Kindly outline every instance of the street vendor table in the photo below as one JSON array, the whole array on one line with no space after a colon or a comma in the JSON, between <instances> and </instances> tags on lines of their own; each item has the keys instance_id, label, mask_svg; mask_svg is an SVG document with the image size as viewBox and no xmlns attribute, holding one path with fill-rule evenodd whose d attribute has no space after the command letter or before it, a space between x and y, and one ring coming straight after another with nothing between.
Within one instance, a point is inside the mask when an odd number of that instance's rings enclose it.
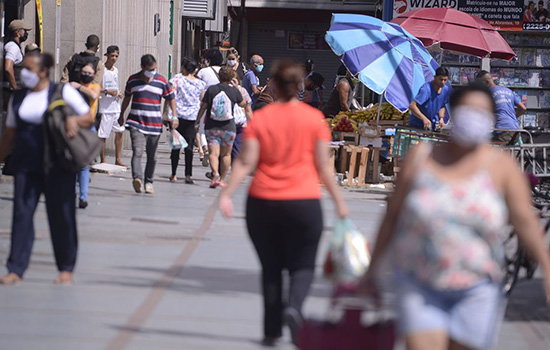
<instances>
[{"instance_id":1,"label":"street vendor table","mask_svg":"<svg viewBox=\"0 0 550 350\"><path fill-rule=\"evenodd\" d=\"M372 183L379 183L379 164L381 147L369 147L358 145L344 145L341 150L339 173L347 173L348 176L346 182L347 186L364 186L370 174ZM357 174L357 182L354 181L356 176Z\"/></svg>"}]
</instances>

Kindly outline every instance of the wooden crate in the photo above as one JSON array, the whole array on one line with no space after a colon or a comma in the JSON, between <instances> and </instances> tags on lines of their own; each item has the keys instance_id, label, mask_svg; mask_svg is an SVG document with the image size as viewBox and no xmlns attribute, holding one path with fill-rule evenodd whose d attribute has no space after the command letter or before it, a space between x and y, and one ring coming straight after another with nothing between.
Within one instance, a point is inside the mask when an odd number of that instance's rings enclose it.
<instances>
[{"instance_id":1,"label":"wooden crate","mask_svg":"<svg viewBox=\"0 0 550 350\"><path fill-rule=\"evenodd\" d=\"M359 135L355 132L333 132L333 140L336 141L343 141L347 144L350 143L348 144L358 145L359 143Z\"/></svg>"},{"instance_id":2,"label":"wooden crate","mask_svg":"<svg viewBox=\"0 0 550 350\"><path fill-rule=\"evenodd\" d=\"M330 165L333 172L336 172L336 155L337 153L340 148L340 146L329 145L329 165Z\"/></svg>"},{"instance_id":3,"label":"wooden crate","mask_svg":"<svg viewBox=\"0 0 550 350\"><path fill-rule=\"evenodd\" d=\"M357 176L358 180L357 186L364 186L366 182L370 179L372 183L379 183L380 181L379 171L380 151L383 148L375 147L358 146L350 145L342 146L341 160L339 170L342 173L348 172L348 178L346 184L349 186L355 186L353 179Z\"/></svg>"},{"instance_id":4,"label":"wooden crate","mask_svg":"<svg viewBox=\"0 0 550 350\"><path fill-rule=\"evenodd\" d=\"M348 145L343 147L343 152L350 153L351 155L349 164L348 173L347 186L355 186L354 179L356 174L357 166L358 164L358 181L357 186L364 186L367 173L368 161L370 149L364 146L356 146Z\"/></svg>"}]
</instances>

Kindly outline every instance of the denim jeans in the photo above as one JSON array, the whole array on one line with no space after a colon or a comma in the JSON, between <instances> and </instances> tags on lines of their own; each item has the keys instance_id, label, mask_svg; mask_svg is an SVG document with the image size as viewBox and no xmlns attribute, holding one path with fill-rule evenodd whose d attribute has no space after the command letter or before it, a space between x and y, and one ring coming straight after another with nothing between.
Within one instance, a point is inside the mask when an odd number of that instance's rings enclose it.
<instances>
[{"instance_id":1,"label":"denim jeans","mask_svg":"<svg viewBox=\"0 0 550 350\"><path fill-rule=\"evenodd\" d=\"M160 135L152 135L144 134L132 127L130 130L132 145L132 149L133 153L131 162L133 179L139 178L140 179L145 180L145 183L153 183L154 174L156 163L156 156ZM145 149L147 160L145 170L145 179L143 175L142 162L141 160Z\"/></svg>"},{"instance_id":2,"label":"denim jeans","mask_svg":"<svg viewBox=\"0 0 550 350\"><path fill-rule=\"evenodd\" d=\"M87 200L88 198L88 194L90 178L90 167L86 165L78 174L77 172L77 177L76 192L78 192L78 185L80 188L79 195L79 199L83 200Z\"/></svg>"},{"instance_id":3,"label":"denim jeans","mask_svg":"<svg viewBox=\"0 0 550 350\"><path fill-rule=\"evenodd\" d=\"M75 192L79 193L79 199L83 200L87 200L88 199L88 195L90 179L90 168L88 165L85 167L77 173L75 188ZM95 132L96 130L95 126L91 126L91 130ZM76 186L80 186L80 191L78 191L78 187Z\"/></svg>"}]
</instances>

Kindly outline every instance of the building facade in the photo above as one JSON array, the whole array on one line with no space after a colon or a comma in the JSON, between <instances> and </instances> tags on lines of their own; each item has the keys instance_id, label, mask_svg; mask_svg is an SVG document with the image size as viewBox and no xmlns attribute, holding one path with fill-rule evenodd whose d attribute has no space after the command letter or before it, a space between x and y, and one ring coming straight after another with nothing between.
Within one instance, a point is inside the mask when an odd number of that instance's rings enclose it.
<instances>
[{"instance_id":1,"label":"building facade","mask_svg":"<svg viewBox=\"0 0 550 350\"><path fill-rule=\"evenodd\" d=\"M271 65L275 60L285 58L295 59L302 63L309 58L314 61L316 71L325 77L325 87L324 96L326 101L331 90L333 80L341 63L339 59L326 44L324 36L330 25L331 18L333 13L356 13L370 15L375 15L380 6L375 0L338 1L334 0L246 0L244 15L237 1L233 1L230 10L234 23L232 27L232 42L240 42L239 48L242 57L247 59L254 54L262 55L266 62L266 67L260 75L261 83L265 82L269 75ZM241 36L239 41L239 28L242 24Z\"/></svg>"},{"instance_id":2,"label":"building facade","mask_svg":"<svg viewBox=\"0 0 550 350\"><path fill-rule=\"evenodd\" d=\"M34 42L56 58L56 68L52 78L56 81L60 79L63 68L73 54L85 50L85 42L88 35L95 34L100 37L101 41L99 56L103 55L108 45L117 45L120 49L120 57L117 64L121 85L132 74L140 70L140 57L147 53L154 55L158 60L158 72L168 78L179 71L179 63L184 55L197 58L202 49L214 45L225 37L223 33L228 31L227 8L227 0L33 0L0 0L0 6L4 5L4 29L12 19L21 18L34 29L29 33L29 38L25 44ZM195 11L197 3L200 11Z\"/></svg>"}]
</instances>

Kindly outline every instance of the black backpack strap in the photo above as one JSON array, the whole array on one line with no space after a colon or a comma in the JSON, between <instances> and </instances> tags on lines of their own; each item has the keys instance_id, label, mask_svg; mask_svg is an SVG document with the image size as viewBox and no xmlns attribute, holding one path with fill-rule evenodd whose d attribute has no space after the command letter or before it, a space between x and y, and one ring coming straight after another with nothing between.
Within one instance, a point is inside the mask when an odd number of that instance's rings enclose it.
<instances>
[{"instance_id":1,"label":"black backpack strap","mask_svg":"<svg viewBox=\"0 0 550 350\"><path fill-rule=\"evenodd\" d=\"M221 82L219 74L211 65L210 67L216 76L219 82Z\"/></svg>"}]
</instances>

